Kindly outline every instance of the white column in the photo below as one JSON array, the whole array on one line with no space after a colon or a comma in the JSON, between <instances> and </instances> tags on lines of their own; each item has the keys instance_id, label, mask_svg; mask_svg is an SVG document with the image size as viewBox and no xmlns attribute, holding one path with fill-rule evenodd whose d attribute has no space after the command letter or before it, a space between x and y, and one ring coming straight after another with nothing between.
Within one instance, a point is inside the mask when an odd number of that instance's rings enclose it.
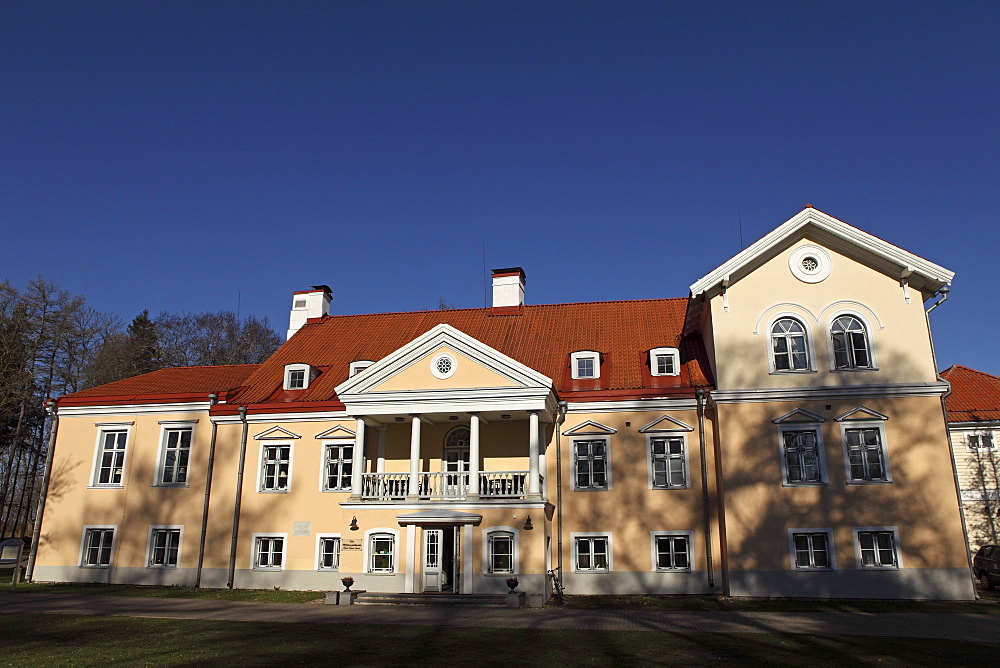
<instances>
[{"instance_id":1,"label":"white column","mask_svg":"<svg viewBox=\"0 0 1000 668\"><path fill-rule=\"evenodd\" d=\"M378 433L377 468L376 472L381 474L385 472L385 451L386 443L387 425L380 425L377 427Z\"/></svg>"},{"instance_id":2,"label":"white column","mask_svg":"<svg viewBox=\"0 0 1000 668\"><path fill-rule=\"evenodd\" d=\"M478 413L470 413L470 460L469 483L468 496L474 498L478 497L480 490L480 422Z\"/></svg>"},{"instance_id":3,"label":"white column","mask_svg":"<svg viewBox=\"0 0 1000 668\"><path fill-rule=\"evenodd\" d=\"M420 436L421 420L419 415L411 415L411 422L410 466L409 475L409 487L408 498L414 499L418 497L418 477L420 454Z\"/></svg>"},{"instance_id":4,"label":"white column","mask_svg":"<svg viewBox=\"0 0 1000 668\"><path fill-rule=\"evenodd\" d=\"M410 523L406 528L407 554L406 573L404 576L404 593L413 593L417 591L418 583L418 579L421 573L421 568L422 560L420 559L418 547L416 541L416 526Z\"/></svg>"},{"instance_id":5,"label":"white column","mask_svg":"<svg viewBox=\"0 0 1000 668\"><path fill-rule=\"evenodd\" d=\"M547 463L547 456L546 423L539 423L539 470L542 477L541 488L541 494L543 498L548 498L548 486Z\"/></svg>"},{"instance_id":6,"label":"white column","mask_svg":"<svg viewBox=\"0 0 1000 668\"><path fill-rule=\"evenodd\" d=\"M364 464L365 426L364 416L356 416L356 428L355 441L353 455L353 460L351 484L351 496L354 498L360 498L362 490L362 475Z\"/></svg>"},{"instance_id":7,"label":"white column","mask_svg":"<svg viewBox=\"0 0 1000 668\"><path fill-rule=\"evenodd\" d=\"M463 538L461 547L463 564L462 571L461 593L471 594L475 592L473 562L473 526L466 523L462 529L463 533ZM456 531L460 530L456 526Z\"/></svg>"},{"instance_id":8,"label":"white column","mask_svg":"<svg viewBox=\"0 0 1000 668\"><path fill-rule=\"evenodd\" d=\"M529 469L528 492L529 496L539 496L539 420L537 411L529 411Z\"/></svg>"}]
</instances>

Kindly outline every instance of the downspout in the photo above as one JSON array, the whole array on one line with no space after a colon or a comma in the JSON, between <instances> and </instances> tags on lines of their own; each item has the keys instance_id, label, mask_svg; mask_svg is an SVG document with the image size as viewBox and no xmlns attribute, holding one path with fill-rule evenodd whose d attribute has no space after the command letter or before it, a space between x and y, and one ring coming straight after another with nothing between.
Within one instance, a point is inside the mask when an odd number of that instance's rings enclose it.
<instances>
[{"instance_id":1,"label":"downspout","mask_svg":"<svg viewBox=\"0 0 1000 668\"><path fill-rule=\"evenodd\" d=\"M50 435L42 483L34 523L28 562L26 567L25 582L31 582L36 559L38 545L40 540L40 533L49 486L55 445L59 422L57 410L57 402L53 399L49 399L44 406L52 419L50 426Z\"/></svg>"},{"instance_id":2,"label":"downspout","mask_svg":"<svg viewBox=\"0 0 1000 668\"><path fill-rule=\"evenodd\" d=\"M559 401L557 405L558 407L558 413L555 430L556 442L556 462L557 466L556 477L556 487L557 491L556 498L557 526L557 567L560 579L562 581L563 555L563 528L562 505L562 493L563 489L562 478L561 451L561 426L564 422L568 405L566 401Z\"/></svg>"},{"instance_id":3,"label":"downspout","mask_svg":"<svg viewBox=\"0 0 1000 668\"><path fill-rule=\"evenodd\" d=\"M233 524L227 582L227 588L232 589L234 584L238 537L240 520L240 514L244 472L248 426L246 417L247 413L247 406L240 406L238 410L242 424L242 430L236 489Z\"/></svg>"},{"instance_id":4,"label":"downspout","mask_svg":"<svg viewBox=\"0 0 1000 668\"><path fill-rule=\"evenodd\" d=\"M214 462L217 434L217 423L212 420L212 427L207 466L200 539L196 575L195 588L199 588L201 584L203 566L207 533L207 526L214 466ZM218 401L218 394L212 393L208 395L209 401L209 414L211 409Z\"/></svg>"},{"instance_id":5,"label":"downspout","mask_svg":"<svg viewBox=\"0 0 1000 668\"><path fill-rule=\"evenodd\" d=\"M704 390L700 388L696 390L699 431L702 485L703 489L703 501L708 579L709 588L715 588L712 543L712 537L709 484L707 466L707 449L705 431L705 405Z\"/></svg>"},{"instance_id":6,"label":"downspout","mask_svg":"<svg viewBox=\"0 0 1000 668\"><path fill-rule=\"evenodd\" d=\"M972 556L969 547L970 543L968 528L961 491L961 485L956 460L956 452L948 423L946 400L951 393L951 387L949 382L948 389L940 398L946 435L948 442L952 471L965 543L965 552L970 573L973 580L973 591L976 601L981 599L977 589ZM938 367L929 316L930 312L947 300L951 288L947 285L943 285L938 292L942 295L940 299L929 307L925 312L926 323L932 356L932 361L937 380L948 383L937 371Z\"/></svg>"}]
</instances>

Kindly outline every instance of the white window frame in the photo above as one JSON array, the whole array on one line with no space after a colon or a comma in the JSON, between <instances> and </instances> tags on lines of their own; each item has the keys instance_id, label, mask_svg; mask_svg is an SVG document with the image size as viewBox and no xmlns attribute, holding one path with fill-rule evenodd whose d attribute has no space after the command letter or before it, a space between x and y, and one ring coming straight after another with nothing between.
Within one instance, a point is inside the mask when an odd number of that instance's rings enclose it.
<instances>
[{"instance_id":1,"label":"white window frame","mask_svg":"<svg viewBox=\"0 0 1000 668\"><path fill-rule=\"evenodd\" d=\"M997 434L994 430L986 429L969 431L965 435L965 439L966 451L971 453L996 451L998 449L997 442ZM989 440L990 445L986 446L982 445L984 438ZM973 445L974 438L980 445Z\"/></svg>"},{"instance_id":2,"label":"white window frame","mask_svg":"<svg viewBox=\"0 0 1000 668\"><path fill-rule=\"evenodd\" d=\"M338 572L340 556L343 546L342 541L342 537L340 533L318 533L316 539L316 552L315 556L316 570L326 572ZM323 545L325 540L332 540L337 540L336 565L332 567L324 566L323 560L324 554Z\"/></svg>"},{"instance_id":3,"label":"white window frame","mask_svg":"<svg viewBox=\"0 0 1000 668\"><path fill-rule=\"evenodd\" d=\"M691 487L687 431L664 431L650 432L646 434L647 487L651 490L672 490L687 489ZM680 485L654 486L653 441L659 439L681 439L683 454L682 460L684 483Z\"/></svg>"},{"instance_id":4,"label":"white window frame","mask_svg":"<svg viewBox=\"0 0 1000 668\"><path fill-rule=\"evenodd\" d=\"M349 370L349 376L352 377L360 373L375 363L370 360L357 360L350 363Z\"/></svg>"},{"instance_id":5,"label":"white window frame","mask_svg":"<svg viewBox=\"0 0 1000 668\"><path fill-rule=\"evenodd\" d=\"M451 377L456 373L458 365L458 358L453 354L446 351L440 351L430 356L429 370L435 378L443 380ZM447 371L442 372L438 367L439 361L445 360L450 363Z\"/></svg>"},{"instance_id":6,"label":"white window frame","mask_svg":"<svg viewBox=\"0 0 1000 668\"><path fill-rule=\"evenodd\" d=\"M147 540L147 545L145 563L147 568L161 569L165 569L169 570L178 568L181 562L182 554L184 525L150 525ZM178 531L177 544L176 564L153 564L152 561L154 554L154 538L156 533L162 531Z\"/></svg>"},{"instance_id":7,"label":"white window frame","mask_svg":"<svg viewBox=\"0 0 1000 668\"><path fill-rule=\"evenodd\" d=\"M95 446L95 453L92 465L89 488L96 489L119 489L125 486L129 447L131 439L131 429L135 422L123 422L119 423L95 423L98 430ZM111 433L125 433L125 439L124 446L121 451L121 476L119 482L100 482L99 478L102 468L102 457L105 435ZM112 476L115 467L112 467Z\"/></svg>"},{"instance_id":8,"label":"white window frame","mask_svg":"<svg viewBox=\"0 0 1000 668\"><path fill-rule=\"evenodd\" d=\"M570 532L570 540L572 544L572 557L573 573L590 574L608 573L614 571L613 562L613 544L611 532ZM607 569L601 569L591 568L589 569L579 569L579 553L578 549L580 540L590 540L588 539L601 538L606 539L607 559Z\"/></svg>"},{"instance_id":9,"label":"white window frame","mask_svg":"<svg viewBox=\"0 0 1000 668\"><path fill-rule=\"evenodd\" d=\"M291 442L280 442L262 441L260 445L257 472L258 472L257 489L258 493L289 493L292 487L294 456L294 444ZM285 488L265 488L266 477L264 472L265 458L265 453L268 448L281 448L288 447L288 467Z\"/></svg>"},{"instance_id":10,"label":"white window frame","mask_svg":"<svg viewBox=\"0 0 1000 668\"><path fill-rule=\"evenodd\" d=\"M519 572L519 529L512 526L492 526L485 528L482 532L482 573L489 577L511 577ZM497 534L503 534L512 536L512 571L492 571L492 545L491 538Z\"/></svg>"},{"instance_id":11,"label":"white window frame","mask_svg":"<svg viewBox=\"0 0 1000 668\"><path fill-rule=\"evenodd\" d=\"M571 474L571 489L574 491L587 492L602 492L612 490L611 445L609 435L596 434L587 436L588 435L575 436L571 438L572 453L571 462L572 469ZM577 459L576 448L577 442L588 441L586 442L601 440L605 441L605 469L606 485L603 487L578 487L577 482L576 463Z\"/></svg>"},{"instance_id":12,"label":"white window frame","mask_svg":"<svg viewBox=\"0 0 1000 668\"><path fill-rule=\"evenodd\" d=\"M668 347L660 347L649 350L649 359L650 371L652 376L678 376L680 373L680 354L678 348ZM660 373L658 366L659 357L671 357L673 365L673 373Z\"/></svg>"},{"instance_id":13,"label":"white window frame","mask_svg":"<svg viewBox=\"0 0 1000 668\"><path fill-rule=\"evenodd\" d=\"M871 526L867 527L852 527L852 533L855 551L856 563L857 569L869 571L886 571L899 570L903 569L901 545L899 539L899 533L898 526ZM894 557L896 563L893 565L883 565L867 566L863 565L862 551L860 539L860 534L873 532L878 533L892 533Z\"/></svg>"},{"instance_id":14,"label":"white window frame","mask_svg":"<svg viewBox=\"0 0 1000 668\"><path fill-rule=\"evenodd\" d=\"M154 483L154 487L190 488L191 462L191 457L194 446L194 430L198 420L173 421L160 421L160 446L157 459ZM188 451L185 482L163 482L164 467L166 462L168 439L169 432L189 430L191 434Z\"/></svg>"},{"instance_id":15,"label":"white window frame","mask_svg":"<svg viewBox=\"0 0 1000 668\"><path fill-rule=\"evenodd\" d=\"M350 462L353 472L353 449L356 445L355 440L345 438L343 439L334 439L324 440L320 443L322 448L321 453L322 458L320 472L319 490L322 492L349 492L351 489L350 476L346 487L332 488L328 486L328 468L330 460L328 452L329 447L352 447L352 459L340 459L339 461L346 463Z\"/></svg>"},{"instance_id":16,"label":"white window frame","mask_svg":"<svg viewBox=\"0 0 1000 668\"><path fill-rule=\"evenodd\" d=\"M571 353L571 379L592 380L601 379L601 354L596 351L586 350L576 351ZM593 364L594 376L583 376L579 375L579 361L587 359L592 360Z\"/></svg>"},{"instance_id":17,"label":"white window frame","mask_svg":"<svg viewBox=\"0 0 1000 668\"><path fill-rule=\"evenodd\" d=\"M848 373L878 371L878 366L873 336L873 329L869 320L857 311L840 311L828 319L826 326L826 333L828 345L829 371L837 373L844 372ZM865 330L865 335L870 367L853 367L837 368L832 329L835 322L842 317L851 317L860 321Z\"/></svg>"},{"instance_id":18,"label":"white window frame","mask_svg":"<svg viewBox=\"0 0 1000 668\"><path fill-rule=\"evenodd\" d=\"M399 562L400 544L399 531L388 527L379 527L364 531L364 550L363 555L364 561L363 568L365 573L371 575L393 575L399 572ZM373 556L372 548L375 536L388 535L392 537L393 547L391 555L391 570L384 570L374 571L372 562Z\"/></svg>"},{"instance_id":19,"label":"white window frame","mask_svg":"<svg viewBox=\"0 0 1000 668\"><path fill-rule=\"evenodd\" d=\"M295 391L308 389L315 376L314 369L310 364L291 364L285 365L283 388L285 390L295 390ZM293 372L303 372L303 387L292 387L291 380Z\"/></svg>"},{"instance_id":20,"label":"white window frame","mask_svg":"<svg viewBox=\"0 0 1000 668\"><path fill-rule=\"evenodd\" d=\"M78 562L81 568L94 569L106 569L111 567L114 562L119 534L119 525L98 524L96 525L84 525L83 528L80 551ZM109 559L107 564L89 564L85 562L88 539L92 531L108 531L109 529L112 533Z\"/></svg>"},{"instance_id":21,"label":"white window frame","mask_svg":"<svg viewBox=\"0 0 1000 668\"><path fill-rule=\"evenodd\" d=\"M820 486L828 484L828 472L826 464L822 428L821 423L811 422L789 422L778 424L778 440L779 458L782 474L782 485L786 487L801 487ZM788 468L784 439L784 432L803 432L812 431L816 434L817 450L817 456L819 471L819 481L793 481L789 479Z\"/></svg>"},{"instance_id":22,"label":"white window frame","mask_svg":"<svg viewBox=\"0 0 1000 668\"><path fill-rule=\"evenodd\" d=\"M888 451L884 420L856 420L844 419L840 424L846 481L847 485L872 485L889 484L893 483ZM884 479L869 480L865 479L853 479L852 475L847 431L859 429L878 429L884 475Z\"/></svg>"},{"instance_id":23,"label":"white window frame","mask_svg":"<svg viewBox=\"0 0 1000 668\"><path fill-rule=\"evenodd\" d=\"M694 530L688 530L677 531L669 530L652 530L649 532L650 538L651 564L653 572L666 573L679 573L692 572L693 568L693 542ZM657 543L657 538L681 538L685 538L687 542L687 557L688 565L684 568L661 568L658 563L658 559L659 553Z\"/></svg>"},{"instance_id":24,"label":"white window frame","mask_svg":"<svg viewBox=\"0 0 1000 668\"><path fill-rule=\"evenodd\" d=\"M251 570L277 572L284 570L287 563L288 533L264 532L252 533L251 566ZM258 565L259 559L259 540L281 539L281 564L278 566L262 566Z\"/></svg>"},{"instance_id":25,"label":"white window frame","mask_svg":"<svg viewBox=\"0 0 1000 668\"><path fill-rule=\"evenodd\" d=\"M766 351L770 374L774 375L815 373L817 369L816 364L815 348L812 329L803 316L795 312L782 312L773 316L768 322L765 334ZM806 369L776 369L773 344L773 327L778 321L784 319L792 319L798 322L804 329L804 338L806 350L807 362Z\"/></svg>"},{"instance_id":26,"label":"white window frame","mask_svg":"<svg viewBox=\"0 0 1000 668\"><path fill-rule=\"evenodd\" d=\"M821 572L832 571L837 570L833 537L833 532L831 528L791 528L787 530L789 554L790 558L790 570L797 572ZM804 534L813 535L821 534L825 536L829 566L797 566L797 554L795 542L795 536Z\"/></svg>"}]
</instances>

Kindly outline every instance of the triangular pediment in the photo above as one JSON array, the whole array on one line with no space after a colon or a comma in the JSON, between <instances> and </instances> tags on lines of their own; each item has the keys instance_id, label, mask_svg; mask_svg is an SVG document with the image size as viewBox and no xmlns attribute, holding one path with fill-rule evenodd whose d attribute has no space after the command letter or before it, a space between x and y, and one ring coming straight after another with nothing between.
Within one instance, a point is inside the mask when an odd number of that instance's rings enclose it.
<instances>
[{"instance_id":1,"label":"triangular pediment","mask_svg":"<svg viewBox=\"0 0 1000 668\"><path fill-rule=\"evenodd\" d=\"M356 437L356 432L340 425L338 425L315 436L316 439L352 439Z\"/></svg>"},{"instance_id":2,"label":"triangular pediment","mask_svg":"<svg viewBox=\"0 0 1000 668\"><path fill-rule=\"evenodd\" d=\"M794 423L810 423L825 422L825 418L805 410L797 408L771 421L775 424Z\"/></svg>"},{"instance_id":3,"label":"triangular pediment","mask_svg":"<svg viewBox=\"0 0 1000 668\"><path fill-rule=\"evenodd\" d=\"M859 406L840 415L835 418L836 422L847 421L854 421L889 420L888 416L864 406Z\"/></svg>"},{"instance_id":4,"label":"triangular pediment","mask_svg":"<svg viewBox=\"0 0 1000 668\"><path fill-rule=\"evenodd\" d=\"M567 436L590 435L609 435L617 433L617 430L608 426L589 420L563 432L563 435Z\"/></svg>"},{"instance_id":5,"label":"triangular pediment","mask_svg":"<svg viewBox=\"0 0 1000 668\"><path fill-rule=\"evenodd\" d=\"M670 432L683 431L694 431L694 427L668 415L663 416L651 422L638 430L641 433Z\"/></svg>"},{"instance_id":6,"label":"triangular pediment","mask_svg":"<svg viewBox=\"0 0 1000 668\"><path fill-rule=\"evenodd\" d=\"M955 273L809 206L762 238L709 273L690 286L692 297L727 287L753 271L792 244L806 238L828 249L859 261L899 280L905 280L916 289L931 293L951 283Z\"/></svg>"},{"instance_id":7,"label":"triangular pediment","mask_svg":"<svg viewBox=\"0 0 1000 668\"><path fill-rule=\"evenodd\" d=\"M466 389L501 388L552 388L552 380L527 366L447 324L439 324L424 334L373 364L362 373L348 379L336 388L337 396L348 402L351 396L372 393L388 393ZM442 356L450 358L445 372L435 364Z\"/></svg>"},{"instance_id":8,"label":"triangular pediment","mask_svg":"<svg viewBox=\"0 0 1000 668\"><path fill-rule=\"evenodd\" d=\"M282 440L293 439L297 439L301 438L300 436L282 428L277 426L269 429L254 436L254 440L261 440L278 439Z\"/></svg>"}]
</instances>

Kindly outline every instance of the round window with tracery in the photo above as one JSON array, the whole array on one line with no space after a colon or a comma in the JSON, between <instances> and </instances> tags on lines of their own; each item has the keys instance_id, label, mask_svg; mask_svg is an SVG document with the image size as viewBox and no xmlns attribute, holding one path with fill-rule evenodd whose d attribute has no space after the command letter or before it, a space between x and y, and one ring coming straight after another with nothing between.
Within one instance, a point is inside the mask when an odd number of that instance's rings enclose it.
<instances>
[{"instance_id":1,"label":"round window with tracery","mask_svg":"<svg viewBox=\"0 0 1000 668\"><path fill-rule=\"evenodd\" d=\"M819 267L819 262L813 256L809 256L802 259L802 265L803 269L807 272L815 272Z\"/></svg>"},{"instance_id":2,"label":"round window with tracery","mask_svg":"<svg viewBox=\"0 0 1000 668\"><path fill-rule=\"evenodd\" d=\"M794 276L805 283L817 283L822 281L830 275L832 266L830 255L826 250L816 244L804 244L793 250L788 259L789 268Z\"/></svg>"},{"instance_id":3,"label":"round window with tracery","mask_svg":"<svg viewBox=\"0 0 1000 668\"><path fill-rule=\"evenodd\" d=\"M430 369L432 373L436 378L443 379L447 378L454 374L457 367L457 361L454 356L448 353L441 353L433 358L431 362Z\"/></svg>"}]
</instances>

